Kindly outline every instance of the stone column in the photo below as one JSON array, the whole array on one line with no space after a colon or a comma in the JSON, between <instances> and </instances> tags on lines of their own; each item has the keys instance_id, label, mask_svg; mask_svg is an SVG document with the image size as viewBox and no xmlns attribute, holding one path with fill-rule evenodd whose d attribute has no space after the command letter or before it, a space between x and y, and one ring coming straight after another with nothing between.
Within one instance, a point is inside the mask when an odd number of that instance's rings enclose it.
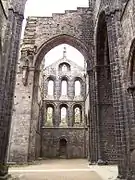
<instances>
[{"instance_id":1,"label":"stone column","mask_svg":"<svg viewBox=\"0 0 135 180\"><path fill-rule=\"evenodd\" d=\"M29 96L32 103L31 103L30 120L30 124L29 139L28 156L28 161L30 162L34 160L35 160L36 144L37 127L38 122L39 110L38 98L39 82L40 70L36 69L32 67L30 69L29 76L31 80L31 82L33 82L31 86L31 96Z\"/></svg>"},{"instance_id":2,"label":"stone column","mask_svg":"<svg viewBox=\"0 0 135 180\"><path fill-rule=\"evenodd\" d=\"M128 164L127 170L128 170L127 174L127 178L133 180L135 179L135 155L134 157L135 151L135 137L134 139L135 135L135 85L130 85L127 90L128 94L126 94L127 96L126 101L127 115L128 119L127 124L128 122L129 133L127 133L128 137L128 152L127 157L128 155L128 159L127 166Z\"/></svg>"},{"instance_id":3,"label":"stone column","mask_svg":"<svg viewBox=\"0 0 135 180\"><path fill-rule=\"evenodd\" d=\"M73 127L74 123L73 120L74 122L74 113L73 108L71 104L72 103L69 103L68 114L68 125L69 127Z\"/></svg>"},{"instance_id":4,"label":"stone column","mask_svg":"<svg viewBox=\"0 0 135 180\"><path fill-rule=\"evenodd\" d=\"M114 11L108 11L107 9L107 15L106 19L107 25L108 39L109 45L110 63L112 79L112 87L113 97L114 117L115 121L116 139L117 153L118 161L119 173L119 177L124 178L126 177L126 173L127 167L126 168L127 158L127 147L125 127L126 118L124 112L124 104L123 97L124 99L122 88L122 86L121 81L122 83L121 77L120 56L118 51L119 49L119 43L118 41L120 37L120 12L118 9Z\"/></svg>"},{"instance_id":5,"label":"stone column","mask_svg":"<svg viewBox=\"0 0 135 180\"><path fill-rule=\"evenodd\" d=\"M68 84L68 97L71 99L75 98L74 97L74 92L75 86L74 88L74 83L73 79L69 79Z\"/></svg>"},{"instance_id":6,"label":"stone column","mask_svg":"<svg viewBox=\"0 0 135 180\"><path fill-rule=\"evenodd\" d=\"M11 128L12 130L10 134L10 138L9 155L8 161L12 162L21 163L19 164L27 163L28 161L28 152L29 142L30 130L31 116L32 106L31 101L32 103L33 83L34 69L30 68L32 69L29 69L29 73L27 85L25 87L22 81L22 73L20 72L17 73L16 82L15 94L14 99L14 105Z\"/></svg>"},{"instance_id":7,"label":"stone column","mask_svg":"<svg viewBox=\"0 0 135 180\"><path fill-rule=\"evenodd\" d=\"M8 22L5 40L4 49L4 53L3 60L4 60L2 69L1 73L3 73L0 82L0 87L1 87L0 91L1 95L0 102L0 114L1 114L0 118L1 126L0 139L2 140L0 146L0 163L5 165L7 157L7 153L9 138L10 127L11 123L12 111L13 99L15 84L16 67L17 63L18 57L19 48L21 31L23 16L19 14L14 12L13 9L9 9L8 18ZM3 178L4 176L6 172L4 172L2 167L0 174Z\"/></svg>"},{"instance_id":8,"label":"stone column","mask_svg":"<svg viewBox=\"0 0 135 180\"><path fill-rule=\"evenodd\" d=\"M96 105L97 101L97 92L96 81L96 77L95 68L91 69L88 70L89 82L89 98L90 103L89 118L88 117L89 124L88 122L89 126L89 134L90 132L89 138L89 142L90 156L89 160L90 158L90 163L93 163L97 162L99 156L98 154L100 147L99 149L98 136L98 132L99 134L97 127L97 103Z\"/></svg>"}]
</instances>

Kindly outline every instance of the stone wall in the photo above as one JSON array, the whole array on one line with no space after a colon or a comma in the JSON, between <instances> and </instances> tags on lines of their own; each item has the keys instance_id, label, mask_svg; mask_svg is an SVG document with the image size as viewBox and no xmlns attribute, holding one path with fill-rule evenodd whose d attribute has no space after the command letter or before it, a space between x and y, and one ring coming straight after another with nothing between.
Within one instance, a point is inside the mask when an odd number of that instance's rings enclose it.
<instances>
[{"instance_id":1,"label":"stone wall","mask_svg":"<svg viewBox=\"0 0 135 180\"><path fill-rule=\"evenodd\" d=\"M121 62L120 60L121 66L122 83L123 91L124 95L125 93L124 102L125 100L124 105L126 110L125 113L125 118L127 119L126 124L126 134L127 140L128 158L129 166L128 166L129 178L134 179L135 175L135 167L134 169L135 161L134 155L135 149L135 125L134 121L135 117L134 98L134 82L133 78L134 74L133 75L134 69L134 47L135 29L135 25L134 21L135 15L135 1L133 0L129 0L126 4L125 8L123 11L121 18L121 32L122 36L121 43L122 44L121 49L118 50L121 52Z\"/></svg>"},{"instance_id":2,"label":"stone wall","mask_svg":"<svg viewBox=\"0 0 135 180\"><path fill-rule=\"evenodd\" d=\"M66 140L66 152L65 154L66 158L82 158L86 157L86 144L88 144L88 140L86 135L85 124L85 118L84 114L85 110L85 96L86 92L85 87L85 73L84 68L79 66L74 62L66 58L66 53L64 50L63 54L63 58L46 67L43 70L43 88L44 100L43 98L44 104L44 115L43 122L41 126L41 140L42 138L41 147L41 157L60 158L60 140L62 139ZM62 90L61 86L63 77L67 79L67 94L62 97ZM66 122L61 122L61 107L63 106L67 108L67 115ZM53 95L48 95L48 84L49 80L53 80L54 84L53 91ZM52 122L48 122L47 115L47 111L48 107L53 107ZM80 120L77 122L75 122L75 114L74 110L76 106L80 108ZM80 85L80 95L76 96L75 93L75 81L79 79ZM66 64L67 70L62 72L62 65Z\"/></svg>"},{"instance_id":3,"label":"stone wall","mask_svg":"<svg viewBox=\"0 0 135 180\"><path fill-rule=\"evenodd\" d=\"M18 9L16 5L21 3L23 1L5 0L1 0L0 3L0 95L1 93L0 100L0 131L0 161L1 165L5 165L7 161L7 155L9 139L10 131L11 120L13 104L13 97L15 85L15 81L16 69L18 57L20 39L22 24L23 17L23 13L22 9ZM0 168L0 179L5 179L7 175L7 168L3 169L4 168Z\"/></svg>"},{"instance_id":4,"label":"stone wall","mask_svg":"<svg viewBox=\"0 0 135 180\"><path fill-rule=\"evenodd\" d=\"M88 40L90 39L85 39L86 34L84 34L84 30L88 33L87 36L90 35L92 36L92 32L88 31L84 26L84 22L83 19L86 18L85 21L92 20L90 20L91 12L88 8L83 8L79 7L81 8L77 8L77 10L70 10L64 11L66 12L62 14L60 13L52 14L52 17L28 17L25 32L24 38L23 49L31 48L35 45L36 45L38 49L40 46L49 40L60 35L65 34L76 38L79 39L86 44L86 40L90 41ZM52 45L55 47L57 44ZM90 25L90 22L86 22L89 23ZM59 43L61 42L56 42Z\"/></svg>"},{"instance_id":5,"label":"stone wall","mask_svg":"<svg viewBox=\"0 0 135 180\"><path fill-rule=\"evenodd\" d=\"M86 141L85 143L86 137L86 133L84 128L54 128L46 128L42 129L42 142L41 153L41 157L55 158L59 158L59 145L60 139L65 138L67 141L67 158L85 158L86 156Z\"/></svg>"},{"instance_id":6,"label":"stone wall","mask_svg":"<svg viewBox=\"0 0 135 180\"><path fill-rule=\"evenodd\" d=\"M101 24L105 22L107 27L107 34L109 51L110 65L111 78L112 88L112 99L113 105L112 110L114 114L114 123L109 125L114 127L115 131L114 138L113 146L116 142L116 158L118 161L119 173L121 177L126 177L130 170L130 152L129 148L132 143L133 145L133 139L134 135L130 133L134 131L134 127L132 131L129 129L132 125L128 122L133 121L134 117L133 113L134 111L132 95L129 96L127 93L128 84L127 80L128 76L128 56L131 44L132 39L134 35L133 31L134 27L134 1L120 1L116 3L116 1L101 1L97 0L95 4L94 12L95 30L94 36L95 44L95 63L96 65L94 70L94 68L89 71L90 75L97 79L98 69L104 67L98 67L97 60L97 49L99 42L96 37L101 33L101 37L104 37L105 35L102 28L100 27L105 27L105 23L103 26ZM94 87L96 92L95 95L95 102L101 100L98 95L100 94L97 88L96 81ZM100 138L96 135L95 139L98 145ZM106 55L105 50L102 49L101 53L105 53L103 56ZM97 117L97 123L99 123L100 117ZM91 125L94 126L96 125L92 120ZM105 19L103 22L103 14L105 14ZM106 122L102 127L108 126ZM99 57L101 63L101 54ZM97 116L98 112L95 110ZM99 133L94 131L97 135ZM96 157L94 153L94 160ZM100 90L102 88L100 84ZM127 162L129 163L127 167ZM101 84L105 84L105 82ZM94 112L92 116L93 118Z\"/></svg>"},{"instance_id":7,"label":"stone wall","mask_svg":"<svg viewBox=\"0 0 135 180\"><path fill-rule=\"evenodd\" d=\"M61 95L61 82L63 78L66 78L68 83L68 89L67 96L65 100L74 101L74 102L79 101L84 101L85 96L86 92L85 87L85 72L84 68L79 66L75 63L70 60L62 58L51 65L45 68L44 73L44 99L47 99L48 101L48 82L49 80L53 80L54 82L54 87L55 85L54 92L54 97L53 97L49 100L62 100L63 98ZM80 96L75 97L75 81L79 80L81 87L81 91ZM70 70L64 72L61 70L59 70L59 65L64 64L62 63L66 63L70 66Z\"/></svg>"}]
</instances>

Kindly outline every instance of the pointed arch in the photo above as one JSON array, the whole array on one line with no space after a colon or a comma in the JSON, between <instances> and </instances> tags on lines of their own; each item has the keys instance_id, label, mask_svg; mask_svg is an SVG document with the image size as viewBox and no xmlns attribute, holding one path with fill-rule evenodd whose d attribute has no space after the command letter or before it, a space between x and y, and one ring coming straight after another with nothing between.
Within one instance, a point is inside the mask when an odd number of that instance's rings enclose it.
<instances>
[{"instance_id":1,"label":"pointed arch","mask_svg":"<svg viewBox=\"0 0 135 180\"><path fill-rule=\"evenodd\" d=\"M63 34L60 35L55 37L54 37L43 44L38 48L37 53L34 59L34 65L37 69L41 63L42 60L47 53L48 52L53 48L61 44L67 44L75 48L81 53L82 53L82 54L86 60L87 61L92 61L92 56L89 52L89 48L80 40L76 38L69 35ZM93 47L92 44L91 46Z\"/></svg>"}]
</instances>

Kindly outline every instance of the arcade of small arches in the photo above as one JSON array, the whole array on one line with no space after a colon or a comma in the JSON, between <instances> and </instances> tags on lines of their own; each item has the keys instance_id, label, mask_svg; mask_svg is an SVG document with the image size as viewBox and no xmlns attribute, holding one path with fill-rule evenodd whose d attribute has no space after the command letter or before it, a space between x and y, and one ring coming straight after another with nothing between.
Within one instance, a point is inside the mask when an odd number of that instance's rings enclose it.
<instances>
[{"instance_id":1,"label":"arcade of small arches","mask_svg":"<svg viewBox=\"0 0 135 180\"><path fill-rule=\"evenodd\" d=\"M68 96L68 84L69 78L67 77L61 77L60 80L61 78L60 83L61 81L60 87L61 85L61 96ZM81 78L77 78L74 82L73 90L74 92L74 96L80 96L82 91L81 84L82 80ZM48 92L47 94L51 96L53 96L55 93L55 80L51 77L49 77L48 80Z\"/></svg>"},{"instance_id":2,"label":"arcade of small arches","mask_svg":"<svg viewBox=\"0 0 135 180\"><path fill-rule=\"evenodd\" d=\"M63 127L83 127L85 126L84 117L85 110L84 105L86 94L86 80L84 68L79 66L74 62L73 62L66 57L66 48L64 47L63 55L62 59L56 61L50 65L44 68L42 73L43 75L42 83L43 87L43 93L44 95L43 100L44 108L43 106L44 112L44 119L43 126L47 128L48 127L58 127L56 128ZM82 58L83 62L84 64L84 60Z\"/></svg>"},{"instance_id":3,"label":"arcade of small arches","mask_svg":"<svg viewBox=\"0 0 135 180\"><path fill-rule=\"evenodd\" d=\"M59 125L59 127L61 123L65 124L70 127L72 126L79 125L82 123L82 109L81 105L76 104L74 105L72 110L73 114L70 114L70 118L69 116L68 109L68 105L66 104L62 104L58 107L58 112L60 112L59 115L60 113L60 118ZM54 126L56 125L55 118L55 106L51 104L47 104L46 107L47 107L45 111L46 111L46 115L44 125L46 127L50 126ZM71 120L72 118L72 120L71 124L68 122Z\"/></svg>"}]
</instances>

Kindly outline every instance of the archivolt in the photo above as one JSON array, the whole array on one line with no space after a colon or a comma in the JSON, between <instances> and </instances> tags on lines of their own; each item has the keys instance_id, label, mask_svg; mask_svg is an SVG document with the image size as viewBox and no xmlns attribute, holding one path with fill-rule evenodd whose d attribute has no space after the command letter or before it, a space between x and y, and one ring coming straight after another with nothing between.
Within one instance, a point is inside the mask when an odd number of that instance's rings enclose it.
<instances>
[{"instance_id":1,"label":"archivolt","mask_svg":"<svg viewBox=\"0 0 135 180\"><path fill-rule=\"evenodd\" d=\"M48 52L53 48L59 45L64 43L68 44L72 46L82 53L82 54L87 62L88 61L92 60L92 56L89 53L89 48L83 43L78 39L74 37L64 34L61 35L57 36L51 39L40 46L34 59L34 65L37 69L40 66L41 62L46 54Z\"/></svg>"}]
</instances>

